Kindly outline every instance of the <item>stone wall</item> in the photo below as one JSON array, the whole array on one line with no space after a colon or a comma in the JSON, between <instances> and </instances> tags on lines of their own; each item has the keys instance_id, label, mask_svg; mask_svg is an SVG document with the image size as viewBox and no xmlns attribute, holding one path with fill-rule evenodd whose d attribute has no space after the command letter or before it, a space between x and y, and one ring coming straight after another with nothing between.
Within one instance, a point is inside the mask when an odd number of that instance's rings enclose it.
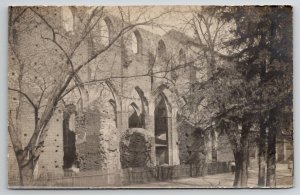
<instances>
[{"instance_id":1,"label":"stone wall","mask_svg":"<svg viewBox=\"0 0 300 195\"><path fill-rule=\"evenodd\" d=\"M89 93L94 95L89 99L90 103L86 105L85 111L78 111L77 115L76 126L76 151L80 165L80 171L91 170L95 170L114 169L120 167L119 156L119 132L116 126L117 122L116 110L109 100L113 100L113 95L107 86L101 86L90 88Z\"/></svg>"},{"instance_id":2,"label":"stone wall","mask_svg":"<svg viewBox=\"0 0 300 195\"><path fill-rule=\"evenodd\" d=\"M187 68L177 71L178 76L175 80L169 73L167 79L161 78L165 73L158 74L154 77L150 75L144 76L135 76L157 71L168 71L171 66L165 58L175 56L171 61L173 67L179 63L179 52L181 48L189 59L189 47L186 41L192 41L186 35L180 35L180 40L174 31L161 36L152 33L140 28L135 28L112 46L111 48L80 71L79 76L82 82L92 79L99 80L114 77L123 77L109 80L112 84L103 83L86 85L80 88L80 94L76 89L64 98L65 104L74 104L76 108L76 120L69 122L69 127L64 125L63 108L58 108L50 122L45 145L36 170L37 175L58 174L63 174L64 158L72 158L79 163L80 171L117 169L121 167L153 166L155 153L154 141L154 114L155 100L160 93L164 93L171 107L172 120L169 125L169 143L170 164L175 165L187 162L195 153L203 151L203 141L200 133L195 128L188 124L177 125L176 117L178 108L177 101L178 95L186 93L189 88L189 82L191 78L192 69ZM145 129L138 129L128 130L128 106L134 102L145 115ZM47 44L43 44L40 38L40 31L48 31L46 25L34 30L33 34L24 35L20 43L23 47L23 54L27 54L26 50L37 49L42 45L49 49ZM20 135L23 143L27 143L33 131L33 110L27 105L21 108L22 114L21 122L23 131ZM95 42L89 39L83 42L74 55L74 64L80 64L95 52ZM64 129L70 137L75 135L75 156L67 157L68 152L64 149ZM139 31L142 45L138 53L133 53L131 46L132 42L131 35L134 31ZM46 58L51 62L47 67L50 72L54 70L60 74L61 67L65 67L60 57L56 59ZM152 57L158 54L158 44L162 40L166 47L166 55L153 61ZM120 19L108 15L114 27L112 35L120 29ZM37 54L31 63L39 65L45 57L43 53L43 57ZM58 15L50 24L60 22L58 9L51 13ZM168 79L173 79L175 85L170 85ZM27 46L28 42L34 43L33 48ZM138 95L133 95L137 90L137 86L140 91ZM79 20L74 15L74 21ZM50 53L51 57L56 53ZM45 9L40 11L46 13ZM70 125L75 127L70 129Z\"/></svg>"},{"instance_id":3,"label":"stone wall","mask_svg":"<svg viewBox=\"0 0 300 195\"><path fill-rule=\"evenodd\" d=\"M59 107L55 112L48 125L48 129L47 134L42 152L39 159L38 163L36 167L35 174L36 177L47 177L50 175L63 175L63 158L64 154L63 147L63 108Z\"/></svg>"},{"instance_id":4,"label":"stone wall","mask_svg":"<svg viewBox=\"0 0 300 195\"><path fill-rule=\"evenodd\" d=\"M145 167L150 166L151 166L152 162L151 161L151 153L152 141L153 137L151 135L148 131L148 130L140 128L132 128L134 129L130 129L126 130L120 139L120 154L121 168Z\"/></svg>"},{"instance_id":5,"label":"stone wall","mask_svg":"<svg viewBox=\"0 0 300 195\"><path fill-rule=\"evenodd\" d=\"M112 169L120 167L119 166L118 132L115 127L111 127L111 122L106 118L107 116L94 111L89 111L84 113L85 123L80 127L85 126L81 129L75 129L78 133L76 145L76 152L77 152L80 164L80 170L84 171L89 170ZM81 138L78 136L82 134ZM79 132L84 131L86 132Z\"/></svg>"},{"instance_id":6,"label":"stone wall","mask_svg":"<svg viewBox=\"0 0 300 195\"><path fill-rule=\"evenodd\" d=\"M102 164L104 156L103 152L104 154L103 148L101 148L99 144L100 140L99 136L100 122L100 113L96 111L89 111L85 113L83 113L84 117L84 128L82 129L76 129L76 132L79 132L78 134L82 136L81 138L84 142L76 142L76 151L78 154L78 156L80 164L80 169L83 170L94 170L102 168L104 165ZM78 137L78 141L80 139L79 135ZM81 131L86 131L84 132L80 132Z\"/></svg>"}]
</instances>

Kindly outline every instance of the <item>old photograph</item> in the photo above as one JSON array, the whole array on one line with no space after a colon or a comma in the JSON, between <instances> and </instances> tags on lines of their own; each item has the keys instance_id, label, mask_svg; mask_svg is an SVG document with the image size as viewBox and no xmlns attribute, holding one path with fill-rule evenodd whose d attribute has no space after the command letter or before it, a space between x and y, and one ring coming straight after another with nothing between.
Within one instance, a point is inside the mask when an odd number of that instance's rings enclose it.
<instances>
[{"instance_id":1,"label":"old photograph","mask_svg":"<svg viewBox=\"0 0 300 195\"><path fill-rule=\"evenodd\" d=\"M294 166L293 129L293 10L291 6L186 6L8 6L8 111L7 150L8 188L19 189L95 188L100 189L125 188L293 188Z\"/></svg>"}]
</instances>

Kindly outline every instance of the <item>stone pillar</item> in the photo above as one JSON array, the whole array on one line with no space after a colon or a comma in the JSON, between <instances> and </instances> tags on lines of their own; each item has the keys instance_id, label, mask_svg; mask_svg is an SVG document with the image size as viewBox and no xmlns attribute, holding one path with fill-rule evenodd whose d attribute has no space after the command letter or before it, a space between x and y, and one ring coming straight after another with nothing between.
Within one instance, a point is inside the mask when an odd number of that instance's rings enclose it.
<instances>
[{"instance_id":1,"label":"stone pillar","mask_svg":"<svg viewBox=\"0 0 300 195\"><path fill-rule=\"evenodd\" d=\"M173 135L172 121L172 117L168 117L167 119L168 129L167 135L168 151L168 163L169 165L173 165L173 143L172 145L173 140L173 136L172 133Z\"/></svg>"},{"instance_id":2,"label":"stone pillar","mask_svg":"<svg viewBox=\"0 0 300 195\"><path fill-rule=\"evenodd\" d=\"M154 136L154 116L152 115L147 115L149 114L145 115L145 129L149 130Z\"/></svg>"},{"instance_id":3,"label":"stone pillar","mask_svg":"<svg viewBox=\"0 0 300 195\"><path fill-rule=\"evenodd\" d=\"M171 140L172 148L172 165L178 165L180 164L179 155L178 138L177 123L176 114L175 116L173 115L171 120L172 134L172 142Z\"/></svg>"},{"instance_id":4,"label":"stone pillar","mask_svg":"<svg viewBox=\"0 0 300 195\"><path fill-rule=\"evenodd\" d=\"M145 118L145 129L147 129L150 133L152 137L151 140L151 161L153 166L156 166L156 156L155 139L155 123L154 112L155 110L154 101L149 99L149 113L146 113Z\"/></svg>"},{"instance_id":5,"label":"stone pillar","mask_svg":"<svg viewBox=\"0 0 300 195\"><path fill-rule=\"evenodd\" d=\"M128 113L124 111L123 112L119 112L118 111L117 116L118 114L117 119L118 117L117 122L118 129L122 132L128 129Z\"/></svg>"},{"instance_id":6,"label":"stone pillar","mask_svg":"<svg viewBox=\"0 0 300 195\"><path fill-rule=\"evenodd\" d=\"M152 115L147 114L145 117L145 127L146 131L149 131L151 135L151 141L150 139L151 145L151 149L150 156L151 166L155 166L156 164L156 159L155 142L155 131L154 127L155 129L154 122L154 116Z\"/></svg>"}]
</instances>

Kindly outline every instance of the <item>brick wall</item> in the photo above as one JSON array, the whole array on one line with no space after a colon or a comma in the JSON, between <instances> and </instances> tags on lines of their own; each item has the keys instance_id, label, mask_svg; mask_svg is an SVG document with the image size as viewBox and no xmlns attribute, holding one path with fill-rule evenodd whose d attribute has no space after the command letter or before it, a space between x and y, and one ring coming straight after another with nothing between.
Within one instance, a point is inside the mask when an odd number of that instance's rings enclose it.
<instances>
[{"instance_id":1,"label":"brick wall","mask_svg":"<svg viewBox=\"0 0 300 195\"><path fill-rule=\"evenodd\" d=\"M37 177L43 177L46 175L63 175L63 157L64 153L63 148L63 109L64 108L60 107L55 112L48 125L48 129L47 134L42 152L39 159L35 172Z\"/></svg>"}]
</instances>

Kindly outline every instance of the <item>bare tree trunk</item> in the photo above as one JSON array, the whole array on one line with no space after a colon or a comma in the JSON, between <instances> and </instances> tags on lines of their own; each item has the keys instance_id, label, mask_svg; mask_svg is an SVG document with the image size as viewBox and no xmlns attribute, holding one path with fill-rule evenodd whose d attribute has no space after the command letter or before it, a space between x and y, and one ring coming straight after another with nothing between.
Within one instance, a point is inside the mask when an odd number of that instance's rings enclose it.
<instances>
[{"instance_id":1,"label":"bare tree trunk","mask_svg":"<svg viewBox=\"0 0 300 195\"><path fill-rule=\"evenodd\" d=\"M260 123L260 129L258 141L259 152L258 155L258 181L257 185L260 186L264 186L266 185L265 180L266 182L266 152L267 148L266 141L266 127L264 123L264 117L261 116Z\"/></svg>"},{"instance_id":2,"label":"bare tree trunk","mask_svg":"<svg viewBox=\"0 0 300 195\"><path fill-rule=\"evenodd\" d=\"M277 128L278 124L277 117L279 110L276 108L275 108L271 110L269 116L269 128L270 126L268 133L268 140L267 159L267 173L266 186L271 187L275 187L276 185L276 144Z\"/></svg>"},{"instance_id":3,"label":"bare tree trunk","mask_svg":"<svg viewBox=\"0 0 300 195\"><path fill-rule=\"evenodd\" d=\"M239 147L237 149L235 153L235 157L236 169L234 183L234 187L247 187L248 173L248 155L249 151L248 150L248 142L250 125L249 123L245 123L244 125L243 123Z\"/></svg>"},{"instance_id":4,"label":"bare tree trunk","mask_svg":"<svg viewBox=\"0 0 300 195\"><path fill-rule=\"evenodd\" d=\"M26 164L21 167L19 167L20 177L20 185L23 186L30 186L32 185L34 180L33 176L33 172L34 170L32 164L33 163L28 162L22 163Z\"/></svg>"},{"instance_id":5,"label":"bare tree trunk","mask_svg":"<svg viewBox=\"0 0 300 195\"><path fill-rule=\"evenodd\" d=\"M33 163L33 160L32 155L29 154L28 150L24 150L22 146L22 144L17 134L16 133L15 129L13 126L9 125L8 127L11 140L14 150L18 165L19 171L20 181L20 185L23 186L29 185L32 183L33 179L33 172L35 163ZM9 118L9 121L11 121L11 118Z\"/></svg>"},{"instance_id":6,"label":"bare tree trunk","mask_svg":"<svg viewBox=\"0 0 300 195\"><path fill-rule=\"evenodd\" d=\"M32 159L28 152L29 151L23 150L21 151L15 152L18 164L20 179L20 185L23 186L28 186L32 185L33 179L34 179L33 176L34 164Z\"/></svg>"},{"instance_id":7,"label":"bare tree trunk","mask_svg":"<svg viewBox=\"0 0 300 195\"><path fill-rule=\"evenodd\" d=\"M234 182L233 186L237 187L241 186L241 177L242 171L241 166L242 168L241 163L241 156L240 151L236 151L234 155L235 159L235 166L236 164L235 171L235 175Z\"/></svg>"},{"instance_id":8,"label":"bare tree trunk","mask_svg":"<svg viewBox=\"0 0 300 195\"><path fill-rule=\"evenodd\" d=\"M279 125L278 120L279 110L277 106L269 111L269 124L268 141L267 160L267 177L266 186L271 187L275 187L276 185L276 173L275 175L276 169L276 144L277 126ZM276 35L276 31L275 24L274 20L271 20L270 32L271 40L274 40Z\"/></svg>"}]
</instances>

